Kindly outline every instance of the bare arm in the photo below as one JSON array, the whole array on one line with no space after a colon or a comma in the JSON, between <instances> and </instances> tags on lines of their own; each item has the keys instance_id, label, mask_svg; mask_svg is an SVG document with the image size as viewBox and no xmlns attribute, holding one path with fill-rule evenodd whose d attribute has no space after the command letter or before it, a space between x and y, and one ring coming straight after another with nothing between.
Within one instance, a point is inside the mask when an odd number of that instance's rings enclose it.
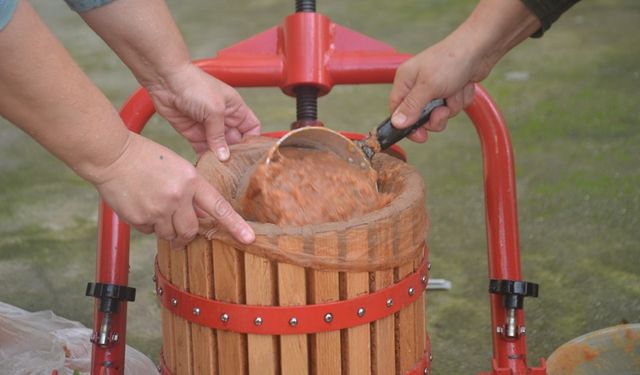
<instances>
[{"instance_id":1,"label":"bare arm","mask_svg":"<svg viewBox=\"0 0 640 375\"><path fill-rule=\"evenodd\" d=\"M481 81L487 77L494 66L507 52L540 29L540 21L520 0L480 0L473 12L459 27L443 40L404 63L397 71L390 97L390 106L393 113L392 119L394 126L401 128L415 122L422 108L430 101L437 98L447 98L447 106L435 109L425 128L434 131L443 130L446 125L446 120L459 112L473 99L473 83ZM410 137L415 141L424 142L427 135L425 129L421 129Z\"/></svg>"},{"instance_id":2,"label":"bare arm","mask_svg":"<svg viewBox=\"0 0 640 375\"><path fill-rule=\"evenodd\" d=\"M203 72L191 63L185 43L163 0L119 0L112 3L80 14L87 23L119 56L131 70L139 81L149 92L159 113L168 120L177 131L190 140L196 152L201 152L209 148L215 151L222 161L228 157L227 143L236 143L245 135L258 135L260 131L260 124L253 112L248 108L236 90Z\"/></svg>"},{"instance_id":3,"label":"bare arm","mask_svg":"<svg viewBox=\"0 0 640 375\"><path fill-rule=\"evenodd\" d=\"M159 238L172 240L175 247L181 247L197 234L198 225L194 205L215 218L242 242L251 242L254 236L250 226L239 216L214 188L198 175L191 164L166 148L127 130L115 110L109 102L82 72L36 14L27 1L20 1L11 21L0 33L0 113L36 140L75 171L79 175L93 184L108 204L127 222L144 233L155 232Z\"/></svg>"}]
</instances>

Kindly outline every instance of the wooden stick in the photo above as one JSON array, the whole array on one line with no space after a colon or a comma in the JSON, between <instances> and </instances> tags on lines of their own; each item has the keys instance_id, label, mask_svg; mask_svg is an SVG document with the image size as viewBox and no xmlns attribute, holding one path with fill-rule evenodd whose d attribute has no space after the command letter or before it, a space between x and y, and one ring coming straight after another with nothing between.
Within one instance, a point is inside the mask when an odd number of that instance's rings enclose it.
<instances>
[{"instance_id":1,"label":"wooden stick","mask_svg":"<svg viewBox=\"0 0 640 375\"><path fill-rule=\"evenodd\" d=\"M281 306L302 305L306 304L306 286L305 269L301 267L283 263L278 263L278 281L279 301ZM307 335L302 334L298 335L284 335L280 336L281 357L280 358L282 375L304 375L308 374L308 354ZM303 244L302 238L290 236L283 236L279 239L278 248L300 249L302 252ZM295 317L297 320L301 317Z\"/></svg>"},{"instance_id":2,"label":"wooden stick","mask_svg":"<svg viewBox=\"0 0 640 375\"><path fill-rule=\"evenodd\" d=\"M242 253L231 246L215 239L212 243L212 247L214 274L214 287L216 299L223 302L234 303L244 303L244 290L243 286L244 282ZM246 343L246 335L232 332L219 330L217 333L217 339L219 374L225 374L243 375L247 373ZM229 315L228 319L234 319L233 315Z\"/></svg>"},{"instance_id":3,"label":"wooden stick","mask_svg":"<svg viewBox=\"0 0 640 375\"><path fill-rule=\"evenodd\" d=\"M276 300L275 279L274 270L270 261L265 258L246 253L244 256L245 264L246 286L246 303L249 305L271 306L275 304ZM277 336L252 334L248 334L247 340L248 348L248 361L249 375L275 375L279 372L278 361L278 353Z\"/></svg>"},{"instance_id":4,"label":"wooden stick","mask_svg":"<svg viewBox=\"0 0 640 375\"><path fill-rule=\"evenodd\" d=\"M310 345L311 359L311 375L341 375L341 341L340 330L335 331L323 332L311 335ZM309 284L310 302L315 304L340 300L339 272L320 271L308 270ZM337 232L333 231L325 234L319 234L315 236L314 250L315 254L332 255L337 256L338 250Z\"/></svg>"},{"instance_id":5,"label":"wooden stick","mask_svg":"<svg viewBox=\"0 0 640 375\"><path fill-rule=\"evenodd\" d=\"M176 375L189 375L193 374L192 360L191 323L181 317L175 316L173 319L174 333L175 353ZM174 250L170 249L171 267L171 282L182 291L188 291L188 268L186 249Z\"/></svg>"},{"instance_id":6,"label":"wooden stick","mask_svg":"<svg viewBox=\"0 0 640 375\"><path fill-rule=\"evenodd\" d=\"M188 245L187 253L189 268L189 284L191 293L211 299L214 299L213 278L213 269L211 249L209 242L202 237L198 237ZM213 329L192 323L191 328L193 356L193 366L194 374L205 374L218 375L216 333Z\"/></svg>"}]
</instances>

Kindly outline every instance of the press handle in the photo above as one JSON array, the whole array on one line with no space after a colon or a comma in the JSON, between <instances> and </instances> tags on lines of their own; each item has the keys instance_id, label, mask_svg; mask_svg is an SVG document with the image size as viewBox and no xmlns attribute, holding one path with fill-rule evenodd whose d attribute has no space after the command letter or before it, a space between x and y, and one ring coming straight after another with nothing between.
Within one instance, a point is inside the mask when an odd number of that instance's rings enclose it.
<instances>
[{"instance_id":1,"label":"press handle","mask_svg":"<svg viewBox=\"0 0 640 375\"><path fill-rule=\"evenodd\" d=\"M436 99L427 104L427 105L422 111L417 122L409 127L401 129L398 129L393 126L391 122L391 117L388 118L377 127L376 136L378 142L382 150L386 149L396 143L410 134L410 133L424 125L428 121L433 110L438 107L446 104L444 99Z\"/></svg>"}]
</instances>

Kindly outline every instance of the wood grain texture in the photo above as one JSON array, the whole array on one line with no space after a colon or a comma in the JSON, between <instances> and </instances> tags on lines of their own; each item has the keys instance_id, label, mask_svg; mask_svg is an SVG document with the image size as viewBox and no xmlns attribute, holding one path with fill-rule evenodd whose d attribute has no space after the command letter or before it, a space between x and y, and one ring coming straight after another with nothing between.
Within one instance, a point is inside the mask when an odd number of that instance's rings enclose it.
<instances>
[{"instance_id":1,"label":"wood grain texture","mask_svg":"<svg viewBox=\"0 0 640 375\"><path fill-rule=\"evenodd\" d=\"M175 351L174 336L173 319L174 315L165 307L161 306L162 329L163 335L162 353L167 369L173 373L176 373L175 359ZM157 243L158 248L157 257L158 267L161 273L171 282L170 255L170 246L168 241L162 241L162 240Z\"/></svg>"},{"instance_id":2,"label":"wood grain texture","mask_svg":"<svg viewBox=\"0 0 640 375\"><path fill-rule=\"evenodd\" d=\"M180 317L174 315L173 319L174 335L176 375L193 375L192 358L191 323ZM183 291L188 291L188 271L187 254L184 248L179 250L170 250L171 266L171 283Z\"/></svg>"},{"instance_id":3,"label":"wood grain texture","mask_svg":"<svg viewBox=\"0 0 640 375\"><path fill-rule=\"evenodd\" d=\"M396 368L395 357L395 341L394 314L372 323L372 374L377 375L394 374ZM372 238L372 252L374 256L381 256L386 257L393 253L392 243L391 239L392 235L392 228L389 224L388 226L383 226L377 231L371 234ZM371 286L371 293L394 284L394 273L392 268L374 272L374 281Z\"/></svg>"}]
</instances>

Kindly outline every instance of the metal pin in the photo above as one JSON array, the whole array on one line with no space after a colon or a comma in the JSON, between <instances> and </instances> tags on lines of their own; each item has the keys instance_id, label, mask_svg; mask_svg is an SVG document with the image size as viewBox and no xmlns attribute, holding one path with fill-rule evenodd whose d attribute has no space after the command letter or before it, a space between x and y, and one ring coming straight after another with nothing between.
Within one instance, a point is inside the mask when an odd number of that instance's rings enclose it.
<instances>
[{"instance_id":1,"label":"metal pin","mask_svg":"<svg viewBox=\"0 0 640 375\"><path fill-rule=\"evenodd\" d=\"M200 315L200 309L197 307L195 307L192 309L193 315L198 316Z\"/></svg>"},{"instance_id":2,"label":"metal pin","mask_svg":"<svg viewBox=\"0 0 640 375\"><path fill-rule=\"evenodd\" d=\"M366 312L365 308L361 307L360 307L357 312L358 317L362 317L364 316Z\"/></svg>"},{"instance_id":3,"label":"metal pin","mask_svg":"<svg viewBox=\"0 0 640 375\"><path fill-rule=\"evenodd\" d=\"M254 325L259 326L261 326L263 322L262 318L259 316L254 319Z\"/></svg>"},{"instance_id":4,"label":"metal pin","mask_svg":"<svg viewBox=\"0 0 640 375\"><path fill-rule=\"evenodd\" d=\"M171 305L174 307L176 307L178 303L178 300L176 298L172 298L171 301Z\"/></svg>"},{"instance_id":5,"label":"metal pin","mask_svg":"<svg viewBox=\"0 0 640 375\"><path fill-rule=\"evenodd\" d=\"M388 307L392 307L393 305L393 300L392 298L388 298L386 301L386 306Z\"/></svg>"},{"instance_id":6,"label":"metal pin","mask_svg":"<svg viewBox=\"0 0 640 375\"><path fill-rule=\"evenodd\" d=\"M297 326L298 322L297 318L293 317L289 320L289 324L292 328L293 327Z\"/></svg>"},{"instance_id":7,"label":"metal pin","mask_svg":"<svg viewBox=\"0 0 640 375\"><path fill-rule=\"evenodd\" d=\"M330 313L326 313L324 316L324 321L327 323L331 323L333 320L333 315Z\"/></svg>"},{"instance_id":8,"label":"metal pin","mask_svg":"<svg viewBox=\"0 0 640 375\"><path fill-rule=\"evenodd\" d=\"M223 323L227 323L229 320L229 315L227 313L223 313L220 317L220 319Z\"/></svg>"},{"instance_id":9,"label":"metal pin","mask_svg":"<svg viewBox=\"0 0 640 375\"><path fill-rule=\"evenodd\" d=\"M412 287L411 286L408 290L408 294L409 296L413 296L415 292L415 289Z\"/></svg>"}]
</instances>

